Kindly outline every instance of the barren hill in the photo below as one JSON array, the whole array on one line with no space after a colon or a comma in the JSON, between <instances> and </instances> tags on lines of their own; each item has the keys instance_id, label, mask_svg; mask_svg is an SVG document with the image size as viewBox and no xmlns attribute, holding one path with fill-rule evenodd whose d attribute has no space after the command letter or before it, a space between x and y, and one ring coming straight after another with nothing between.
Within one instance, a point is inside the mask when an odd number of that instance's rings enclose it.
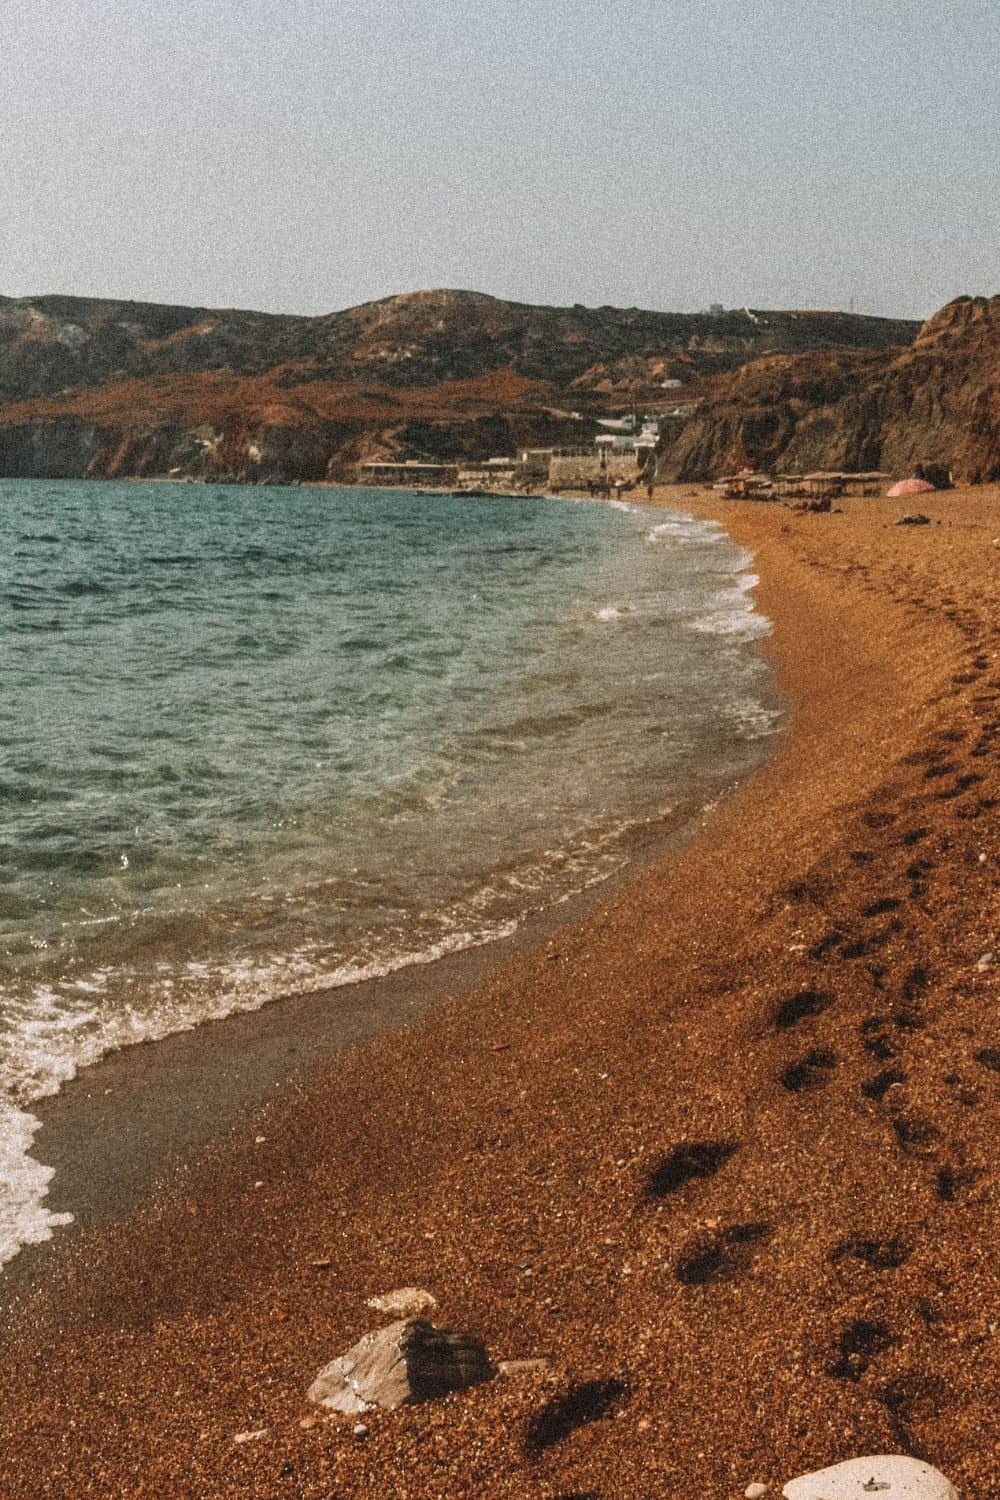
<instances>
[{"instance_id":1,"label":"barren hill","mask_svg":"<svg viewBox=\"0 0 1000 1500\"><path fill-rule=\"evenodd\" d=\"M640 403L692 398L711 379L765 356L792 356L807 351L883 351L908 345L917 329L914 323L836 313L736 311L675 315L634 309L529 307L473 292L443 290L405 294L316 318L59 297L0 299L0 474L77 477L187 473L200 477L279 480L347 477L363 457L484 457L525 444L571 444L589 439L592 417Z\"/></svg>"}]
</instances>

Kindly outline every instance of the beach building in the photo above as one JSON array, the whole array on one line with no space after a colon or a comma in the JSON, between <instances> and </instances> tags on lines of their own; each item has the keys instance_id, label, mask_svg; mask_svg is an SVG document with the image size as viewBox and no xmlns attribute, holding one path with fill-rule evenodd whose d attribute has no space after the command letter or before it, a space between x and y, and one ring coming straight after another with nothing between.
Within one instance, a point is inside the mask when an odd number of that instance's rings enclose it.
<instances>
[{"instance_id":1,"label":"beach building","mask_svg":"<svg viewBox=\"0 0 1000 1500\"><path fill-rule=\"evenodd\" d=\"M397 487L452 487L456 481L458 470L457 464L443 464L422 462L414 460L399 461L373 461L360 464L357 470L359 483L363 485Z\"/></svg>"},{"instance_id":2,"label":"beach building","mask_svg":"<svg viewBox=\"0 0 1000 1500\"><path fill-rule=\"evenodd\" d=\"M462 489L477 489L501 491L509 491L517 487L524 487L524 476L523 471L517 459L513 457L493 457L480 464L471 463L458 469L456 481L458 487Z\"/></svg>"}]
</instances>

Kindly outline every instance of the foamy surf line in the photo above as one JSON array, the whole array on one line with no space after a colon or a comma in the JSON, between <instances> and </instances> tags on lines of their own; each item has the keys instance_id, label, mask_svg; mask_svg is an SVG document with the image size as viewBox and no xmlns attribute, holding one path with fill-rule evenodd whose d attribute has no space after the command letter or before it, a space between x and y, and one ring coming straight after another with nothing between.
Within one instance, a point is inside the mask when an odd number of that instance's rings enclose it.
<instances>
[{"instance_id":1,"label":"foamy surf line","mask_svg":"<svg viewBox=\"0 0 1000 1500\"><path fill-rule=\"evenodd\" d=\"M44 1028L34 1027L34 1036L21 1034L16 1052L6 1063L19 1063L26 1106L57 1094L64 1085L111 1054L134 1045L158 1041L234 1015L252 1013L292 993L303 995L361 984L386 977L407 968L431 964L446 956L512 936L519 923L511 921L478 932L456 935L426 949L405 953L381 963L371 962L326 973L310 973L293 960L254 972L252 990L241 988L222 991L208 1004L203 993L187 1017L174 1010L143 1016L92 1013L93 1024L82 1047L73 1048L74 1028L52 1029L43 1048L31 1048ZM44 1205L55 1171L32 1156L33 1139L43 1123L8 1092L0 1100L0 1268L9 1262L26 1246L48 1242L56 1229L73 1223L72 1213L53 1213ZM191 970L208 968L193 961Z\"/></svg>"},{"instance_id":2,"label":"foamy surf line","mask_svg":"<svg viewBox=\"0 0 1000 1500\"><path fill-rule=\"evenodd\" d=\"M524 895L524 907L519 916L477 926L467 926L421 948L331 968L312 962L307 952L277 958L269 964L235 964L222 971L194 958L184 964L187 974L200 983L179 1003L170 980L162 1002L138 1009L101 1011L99 999L108 971L87 980L73 980L62 995L52 986L33 997L34 1005L17 1007L23 1016L19 1030L7 1032L3 1054L4 1090L0 1098L0 1267L10 1262L25 1247L50 1241L55 1230L73 1223L73 1213L49 1211L45 1203L55 1172L33 1156L33 1141L42 1124L29 1106L59 1093L63 1086L113 1053L144 1043L154 1042L241 1014L251 1014L292 995L301 997L362 985L509 938L548 903L539 900L548 866L579 866L574 884L549 902L555 908L619 872L623 862L614 850L632 826L621 822L577 852L547 850L533 867L505 876L504 885ZM495 889L487 886L467 901L463 916L469 921L478 908L488 908ZM75 1008L64 1008L71 997Z\"/></svg>"}]
</instances>

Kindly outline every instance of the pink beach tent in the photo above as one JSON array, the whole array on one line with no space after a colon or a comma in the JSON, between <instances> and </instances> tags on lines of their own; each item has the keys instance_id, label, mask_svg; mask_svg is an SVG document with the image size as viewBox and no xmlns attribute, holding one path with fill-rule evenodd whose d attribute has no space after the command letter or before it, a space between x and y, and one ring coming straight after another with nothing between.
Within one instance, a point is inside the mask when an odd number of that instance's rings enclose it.
<instances>
[{"instance_id":1,"label":"pink beach tent","mask_svg":"<svg viewBox=\"0 0 1000 1500\"><path fill-rule=\"evenodd\" d=\"M914 477L910 477L896 483L885 493L891 498L906 497L935 491L935 486L927 481Z\"/></svg>"}]
</instances>

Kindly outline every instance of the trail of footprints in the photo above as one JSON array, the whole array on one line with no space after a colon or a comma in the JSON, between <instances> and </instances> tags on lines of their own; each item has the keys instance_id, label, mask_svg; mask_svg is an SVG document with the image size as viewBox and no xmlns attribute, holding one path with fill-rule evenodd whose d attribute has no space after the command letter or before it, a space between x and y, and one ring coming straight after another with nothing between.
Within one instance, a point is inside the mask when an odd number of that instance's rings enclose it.
<instances>
[{"instance_id":1,"label":"trail of footprints","mask_svg":"<svg viewBox=\"0 0 1000 1500\"><path fill-rule=\"evenodd\" d=\"M982 690L970 698L970 728L950 727L902 760L907 772L919 774L916 790L911 781L898 805L869 808L861 817L862 826L881 846L852 849L847 857L867 889L853 916L834 919L809 947L808 957L823 969L824 985L802 988L777 1002L770 1020L775 1041L795 1039L798 1029L822 1030L822 1017L837 1004L829 966L866 960L875 1006L860 1022L856 1040L862 1056L877 1066L859 1084L860 1096L885 1115L896 1150L928 1161L934 1197L941 1203L952 1203L975 1179L975 1173L945 1158L953 1154L934 1123L905 1105L907 1040L926 1025L924 1005L934 977L926 965L906 960L908 909L928 901L937 865L929 844L935 829L919 817L921 800L953 804L952 816L961 823L973 822L997 807L999 798L983 794L985 776L975 765L1000 749L1000 678L982 679L994 663L987 655L984 625L972 612L960 613L947 596L939 607L971 644L968 667L953 674L954 692L980 682ZM672 1269L677 1282L686 1287L712 1286L743 1274L772 1236L772 1225L753 1221L697 1229L685 1241ZM706 1140L675 1145L648 1176L646 1201L659 1201L694 1183L705 1183L724 1168L741 1143L730 1140ZM826 1373L834 1378L855 1383L897 1341L892 1329L880 1319L856 1317L833 1333ZM917 1451L911 1428L920 1415L941 1405L936 1379L910 1372L881 1384L876 1392L905 1451ZM904 1266L914 1247L903 1235L857 1235L837 1241L826 1253L830 1265L858 1264L881 1276ZM776 1078L788 1094L808 1096L825 1089L835 1077L840 1061L835 1050L815 1037L780 1066ZM826 883L812 872L792 885L789 898L822 906ZM1000 1072L1000 1047L984 1046L972 1051L972 1059L987 1072ZM891 889L873 895L870 884L881 867L892 871ZM938 830L937 848L946 853L949 841ZM958 1096L971 1105L977 1098L974 1089ZM934 609L924 598L910 598L919 608ZM879 957L889 947L893 963ZM950 1076L943 1081L959 1086L962 1080Z\"/></svg>"}]
</instances>

